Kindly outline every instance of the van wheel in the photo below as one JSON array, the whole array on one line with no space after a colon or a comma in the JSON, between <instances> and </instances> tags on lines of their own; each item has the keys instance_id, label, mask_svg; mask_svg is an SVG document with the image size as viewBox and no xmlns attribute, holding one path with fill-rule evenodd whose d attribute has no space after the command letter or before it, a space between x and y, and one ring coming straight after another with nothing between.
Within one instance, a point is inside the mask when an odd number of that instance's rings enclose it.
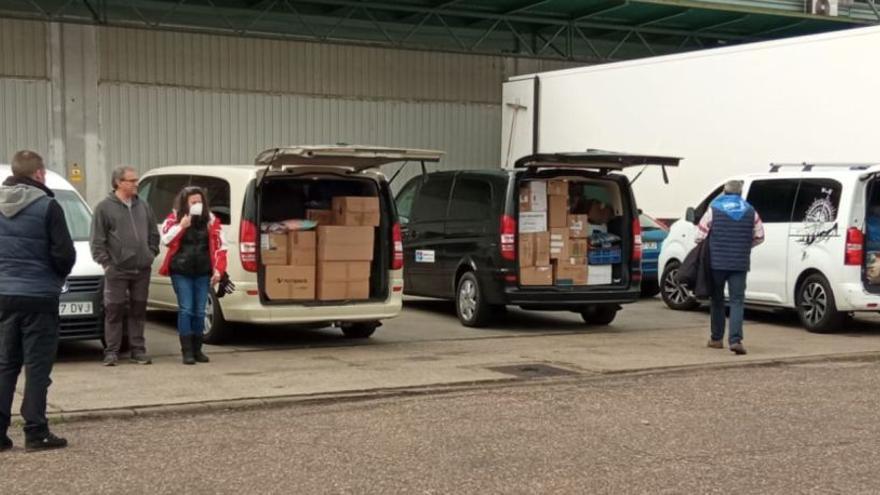
<instances>
[{"instance_id":1,"label":"van wheel","mask_svg":"<svg viewBox=\"0 0 880 495\"><path fill-rule=\"evenodd\" d=\"M345 325L341 328L343 333L346 338L355 339L366 339L372 336L376 330L381 325L377 322L359 322Z\"/></svg>"},{"instance_id":2,"label":"van wheel","mask_svg":"<svg viewBox=\"0 0 880 495\"><path fill-rule=\"evenodd\" d=\"M618 307L603 305L591 307L581 313L582 317L587 324L592 325L600 325L602 326L609 325L614 321L619 310Z\"/></svg>"},{"instance_id":3,"label":"van wheel","mask_svg":"<svg viewBox=\"0 0 880 495\"><path fill-rule=\"evenodd\" d=\"M797 312L803 325L808 331L816 333L828 333L840 330L846 319L847 314L837 311L835 299L828 282L821 274L813 274L806 278L797 290Z\"/></svg>"},{"instance_id":4,"label":"van wheel","mask_svg":"<svg viewBox=\"0 0 880 495\"><path fill-rule=\"evenodd\" d=\"M686 311L693 310L699 307L699 303L694 296L690 289L677 281L677 277L681 264L677 261L671 261L665 266L661 279L661 296L665 304L670 308L674 310Z\"/></svg>"},{"instance_id":5,"label":"van wheel","mask_svg":"<svg viewBox=\"0 0 880 495\"><path fill-rule=\"evenodd\" d=\"M483 327L488 324L491 314L491 307L484 300L477 278L473 272L468 272L463 275L459 281L456 296L456 307L457 315L463 326L470 327Z\"/></svg>"},{"instance_id":6,"label":"van wheel","mask_svg":"<svg viewBox=\"0 0 880 495\"><path fill-rule=\"evenodd\" d=\"M203 335L203 342L214 345L220 344L228 340L232 335L233 330L229 322L225 320L219 303L213 291L209 291L210 293L206 306L205 327Z\"/></svg>"}]
</instances>

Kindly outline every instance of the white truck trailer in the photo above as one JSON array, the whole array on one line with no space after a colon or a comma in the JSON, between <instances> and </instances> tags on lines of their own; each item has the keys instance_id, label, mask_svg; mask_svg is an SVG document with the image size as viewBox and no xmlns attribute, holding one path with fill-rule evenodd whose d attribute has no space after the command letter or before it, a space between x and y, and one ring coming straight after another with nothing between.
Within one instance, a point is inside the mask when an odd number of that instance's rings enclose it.
<instances>
[{"instance_id":1,"label":"white truck trailer","mask_svg":"<svg viewBox=\"0 0 880 495\"><path fill-rule=\"evenodd\" d=\"M593 149L684 157L680 167L668 171L670 183L665 185L659 170L648 170L634 184L638 204L645 212L660 218L679 218L717 183L730 175L767 171L771 162L880 162L880 27L869 27L823 34L515 77L503 85L502 168L511 167L520 156L541 152L583 151Z\"/></svg>"}]
</instances>

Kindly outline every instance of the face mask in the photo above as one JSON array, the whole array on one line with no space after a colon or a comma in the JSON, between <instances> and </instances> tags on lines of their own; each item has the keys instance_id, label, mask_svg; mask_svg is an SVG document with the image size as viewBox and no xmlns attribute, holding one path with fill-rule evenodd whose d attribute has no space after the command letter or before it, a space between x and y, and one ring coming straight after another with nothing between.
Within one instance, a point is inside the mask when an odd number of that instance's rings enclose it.
<instances>
[{"instance_id":1,"label":"face mask","mask_svg":"<svg viewBox=\"0 0 880 495\"><path fill-rule=\"evenodd\" d=\"M203 204L201 203L196 203L192 205L191 204L189 213L193 216L198 216L202 215L203 211Z\"/></svg>"}]
</instances>

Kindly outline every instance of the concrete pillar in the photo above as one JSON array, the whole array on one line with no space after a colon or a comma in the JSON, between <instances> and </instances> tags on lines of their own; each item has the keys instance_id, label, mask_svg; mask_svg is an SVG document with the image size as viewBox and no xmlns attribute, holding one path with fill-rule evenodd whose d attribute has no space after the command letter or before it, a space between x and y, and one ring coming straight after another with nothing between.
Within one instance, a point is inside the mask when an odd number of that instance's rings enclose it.
<instances>
[{"instance_id":1,"label":"concrete pillar","mask_svg":"<svg viewBox=\"0 0 880 495\"><path fill-rule=\"evenodd\" d=\"M50 161L59 173L63 173L86 199L89 204L93 205L104 196L109 189L109 180L100 138L100 106L98 86L99 75L97 26L51 23L48 33L49 39L49 57L52 99L52 139L50 153Z\"/></svg>"}]
</instances>

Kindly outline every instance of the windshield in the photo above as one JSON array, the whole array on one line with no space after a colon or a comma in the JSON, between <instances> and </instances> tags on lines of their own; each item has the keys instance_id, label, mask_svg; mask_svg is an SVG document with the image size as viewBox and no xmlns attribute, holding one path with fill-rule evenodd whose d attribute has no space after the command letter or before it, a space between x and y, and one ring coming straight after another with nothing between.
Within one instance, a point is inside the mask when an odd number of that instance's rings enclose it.
<instances>
[{"instance_id":1,"label":"windshield","mask_svg":"<svg viewBox=\"0 0 880 495\"><path fill-rule=\"evenodd\" d=\"M64 211L66 222L72 238L75 241L88 241L90 236L91 220L91 215L86 205L73 191L55 191L55 198Z\"/></svg>"},{"instance_id":2,"label":"windshield","mask_svg":"<svg viewBox=\"0 0 880 495\"><path fill-rule=\"evenodd\" d=\"M644 214L640 215L640 222L642 231L652 231L661 230L666 231L667 227L650 217Z\"/></svg>"}]
</instances>

